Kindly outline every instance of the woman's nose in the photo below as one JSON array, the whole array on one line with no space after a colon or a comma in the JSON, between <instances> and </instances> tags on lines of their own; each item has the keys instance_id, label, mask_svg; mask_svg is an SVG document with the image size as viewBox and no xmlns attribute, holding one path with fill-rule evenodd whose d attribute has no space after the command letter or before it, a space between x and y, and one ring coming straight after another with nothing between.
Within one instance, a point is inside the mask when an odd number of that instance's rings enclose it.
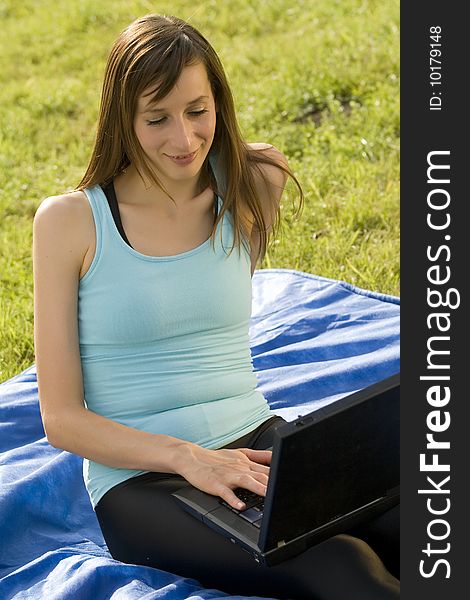
<instances>
[{"instance_id":1,"label":"woman's nose","mask_svg":"<svg viewBox=\"0 0 470 600\"><path fill-rule=\"evenodd\" d=\"M175 127L173 131L173 144L175 151L181 154L192 152L194 150L192 147L192 137L191 124L184 120L180 120L175 123Z\"/></svg>"}]
</instances>

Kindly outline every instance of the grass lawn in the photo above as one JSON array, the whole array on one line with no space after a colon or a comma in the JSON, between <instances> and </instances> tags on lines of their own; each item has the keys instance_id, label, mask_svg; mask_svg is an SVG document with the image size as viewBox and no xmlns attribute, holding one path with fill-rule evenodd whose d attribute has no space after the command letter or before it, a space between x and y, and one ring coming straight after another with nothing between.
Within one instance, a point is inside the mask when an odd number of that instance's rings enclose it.
<instances>
[{"instance_id":1,"label":"grass lawn","mask_svg":"<svg viewBox=\"0 0 470 600\"><path fill-rule=\"evenodd\" d=\"M34 363L31 243L32 216L43 198L74 188L85 169L94 137L103 69L110 47L120 30L136 17L152 12L174 14L192 23L210 40L223 62L235 96L241 129L248 141L270 141L285 153L305 192L305 207L300 220L293 220L290 209L296 187L289 184L282 201L286 223L283 234L275 240L260 268L291 268L350 282L360 287L399 296L399 0L239 0L177 0L157 2L129 0L0 0L0 382Z\"/></svg>"}]
</instances>

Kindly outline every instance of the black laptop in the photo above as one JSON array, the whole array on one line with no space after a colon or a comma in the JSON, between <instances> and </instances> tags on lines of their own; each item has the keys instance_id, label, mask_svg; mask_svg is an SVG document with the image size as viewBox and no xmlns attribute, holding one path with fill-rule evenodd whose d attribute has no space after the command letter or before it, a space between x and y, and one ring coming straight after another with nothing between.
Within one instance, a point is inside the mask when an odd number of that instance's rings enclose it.
<instances>
[{"instance_id":1,"label":"black laptop","mask_svg":"<svg viewBox=\"0 0 470 600\"><path fill-rule=\"evenodd\" d=\"M309 547L346 530L390 508L399 502L399 421L400 379L399 373L283 425L274 432L273 454L266 497L261 497L241 489L235 491L246 503L246 508L241 512L231 508L219 498L205 493L188 485L172 494L184 509L252 554L257 562L264 565L274 565L303 551Z\"/></svg>"}]
</instances>

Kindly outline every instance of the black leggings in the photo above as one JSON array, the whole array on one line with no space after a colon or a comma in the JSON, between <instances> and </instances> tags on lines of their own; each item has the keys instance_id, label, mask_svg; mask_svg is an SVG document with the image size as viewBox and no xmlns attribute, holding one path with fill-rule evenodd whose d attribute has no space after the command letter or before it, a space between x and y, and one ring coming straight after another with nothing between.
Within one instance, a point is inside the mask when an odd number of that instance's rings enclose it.
<instances>
[{"instance_id":1,"label":"black leggings","mask_svg":"<svg viewBox=\"0 0 470 600\"><path fill-rule=\"evenodd\" d=\"M146 473L119 484L107 492L95 507L102 532L112 557L123 562L153 567L198 580L205 588L216 588L234 595L255 595L281 599L320 600L385 600L399 598L398 566L399 562L399 513L398 506L363 526L345 534L335 536L278 565L267 567L259 566L249 554L178 507L171 493L188 483L180 476L162 473ZM226 446L230 448L248 447L256 449L269 448L272 444L272 431L284 422L280 417L273 417L249 434Z\"/></svg>"}]
</instances>

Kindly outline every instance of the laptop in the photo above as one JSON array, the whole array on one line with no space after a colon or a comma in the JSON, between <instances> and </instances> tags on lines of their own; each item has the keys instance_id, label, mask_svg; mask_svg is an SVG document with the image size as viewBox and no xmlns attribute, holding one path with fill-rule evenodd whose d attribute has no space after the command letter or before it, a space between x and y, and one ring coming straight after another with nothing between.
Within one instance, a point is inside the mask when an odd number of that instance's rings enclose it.
<instances>
[{"instance_id":1,"label":"laptop","mask_svg":"<svg viewBox=\"0 0 470 600\"><path fill-rule=\"evenodd\" d=\"M258 563L267 566L275 565L334 535L343 532L387 510L399 502L400 467L399 447L400 437L399 428L400 374L398 373L363 389L343 397L328 405L280 426L274 433L273 452L267 491L265 499L241 488L235 491L247 504L243 512L233 509L221 499L190 486L177 490L173 495L182 508L250 553Z\"/></svg>"}]
</instances>

